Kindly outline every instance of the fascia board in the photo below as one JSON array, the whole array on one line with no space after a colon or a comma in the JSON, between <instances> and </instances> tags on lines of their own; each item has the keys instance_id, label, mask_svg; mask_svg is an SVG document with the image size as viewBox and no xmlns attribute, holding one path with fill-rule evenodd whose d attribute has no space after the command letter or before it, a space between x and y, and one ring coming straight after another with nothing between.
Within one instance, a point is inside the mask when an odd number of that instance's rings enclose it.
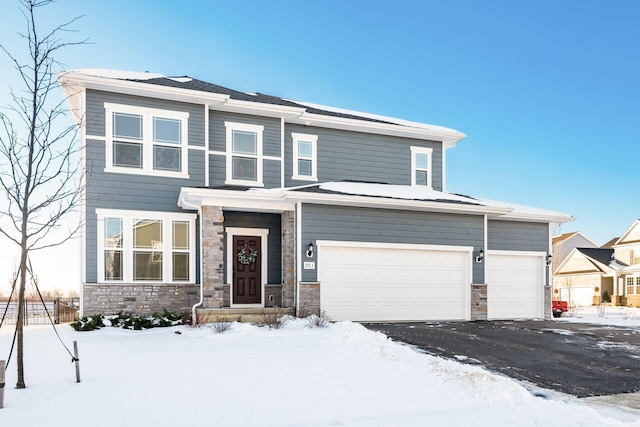
<instances>
[{"instance_id":1,"label":"fascia board","mask_svg":"<svg viewBox=\"0 0 640 427\"><path fill-rule=\"evenodd\" d=\"M626 243L620 243L618 242L623 242L626 238L635 228L640 222L640 218L639 220L635 220L633 223L618 240L615 245L611 245L614 247L621 247L625 245L631 244L634 242Z\"/></svg>"},{"instance_id":2,"label":"fascia board","mask_svg":"<svg viewBox=\"0 0 640 427\"><path fill-rule=\"evenodd\" d=\"M337 129L365 132L427 140L431 140L444 142L447 148L454 146L456 142L468 136L460 132L454 131L449 132L411 127L393 124L380 123L346 118L322 115L310 113L305 113L294 119L290 119L288 122L306 125Z\"/></svg>"},{"instance_id":3,"label":"fascia board","mask_svg":"<svg viewBox=\"0 0 640 427\"><path fill-rule=\"evenodd\" d=\"M490 218L497 220L504 220L517 221L519 220L529 222L559 223L566 223L575 220L575 217L571 216L563 215L553 215L531 214L507 214L494 218Z\"/></svg>"},{"instance_id":4,"label":"fascia board","mask_svg":"<svg viewBox=\"0 0 640 427\"><path fill-rule=\"evenodd\" d=\"M180 192L178 199L178 206L184 209L192 209L193 206L218 206L250 211L261 211L278 212L294 210L294 205L283 200L278 195L253 192L249 194L245 191L202 189L196 189L187 187L183 187Z\"/></svg>"}]
</instances>

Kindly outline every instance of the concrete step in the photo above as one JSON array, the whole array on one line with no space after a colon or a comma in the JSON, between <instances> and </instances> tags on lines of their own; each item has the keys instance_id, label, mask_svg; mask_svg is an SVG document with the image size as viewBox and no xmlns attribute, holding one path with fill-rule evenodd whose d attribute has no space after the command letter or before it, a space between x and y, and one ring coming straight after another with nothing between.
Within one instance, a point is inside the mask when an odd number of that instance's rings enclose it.
<instances>
[{"instance_id":1,"label":"concrete step","mask_svg":"<svg viewBox=\"0 0 640 427\"><path fill-rule=\"evenodd\" d=\"M295 310L292 308L221 308L217 309L197 309L196 313L199 323L233 322L254 323L259 324L268 323L267 319L273 316L295 315Z\"/></svg>"}]
</instances>

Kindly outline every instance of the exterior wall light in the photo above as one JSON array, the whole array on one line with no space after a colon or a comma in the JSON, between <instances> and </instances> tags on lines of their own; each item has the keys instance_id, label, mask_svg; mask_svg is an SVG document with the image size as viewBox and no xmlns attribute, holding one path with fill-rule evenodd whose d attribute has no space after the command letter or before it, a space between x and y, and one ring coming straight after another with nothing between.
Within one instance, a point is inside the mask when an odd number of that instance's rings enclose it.
<instances>
[{"instance_id":1,"label":"exterior wall light","mask_svg":"<svg viewBox=\"0 0 640 427\"><path fill-rule=\"evenodd\" d=\"M313 257L314 253L314 246L312 242L310 242L308 246L308 248L306 252L306 256L309 258Z\"/></svg>"},{"instance_id":2,"label":"exterior wall light","mask_svg":"<svg viewBox=\"0 0 640 427\"><path fill-rule=\"evenodd\" d=\"M549 266L551 265L552 261L552 255L550 254L548 254L546 258L546 265Z\"/></svg>"},{"instance_id":3,"label":"exterior wall light","mask_svg":"<svg viewBox=\"0 0 640 427\"><path fill-rule=\"evenodd\" d=\"M476 263L482 263L484 258L484 253L483 249L480 249L478 253L478 254L475 259Z\"/></svg>"}]
</instances>

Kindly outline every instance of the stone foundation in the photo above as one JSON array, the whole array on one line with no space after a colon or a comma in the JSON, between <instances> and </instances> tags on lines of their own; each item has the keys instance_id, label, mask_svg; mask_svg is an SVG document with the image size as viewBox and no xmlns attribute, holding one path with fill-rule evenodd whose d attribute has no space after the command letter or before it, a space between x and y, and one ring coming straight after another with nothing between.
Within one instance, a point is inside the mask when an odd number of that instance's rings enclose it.
<instances>
[{"instance_id":1,"label":"stone foundation","mask_svg":"<svg viewBox=\"0 0 640 427\"><path fill-rule=\"evenodd\" d=\"M551 286L545 286L544 289L544 298L543 303L544 307L544 311L543 315L545 320L549 320L552 319L552 306L553 290Z\"/></svg>"},{"instance_id":2,"label":"stone foundation","mask_svg":"<svg viewBox=\"0 0 640 427\"><path fill-rule=\"evenodd\" d=\"M487 320L487 284L471 284L471 320L474 321L483 320Z\"/></svg>"},{"instance_id":3,"label":"stone foundation","mask_svg":"<svg viewBox=\"0 0 640 427\"><path fill-rule=\"evenodd\" d=\"M202 213L201 223L202 233L202 248L203 270L204 292L204 300L202 308L218 308L224 306L224 285L223 281L224 265L224 229L223 225L224 221L223 213L221 207L207 206L202 206Z\"/></svg>"},{"instance_id":4,"label":"stone foundation","mask_svg":"<svg viewBox=\"0 0 640 427\"><path fill-rule=\"evenodd\" d=\"M296 252L295 229L295 212L291 211L282 212L281 220L282 234L282 285L282 307L294 307L294 302L295 268L296 260L295 256Z\"/></svg>"},{"instance_id":5,"label":"stone foundation","mask_svg":"<svg viewBox=\"0 0 640 427\"><path fill-rule=\"evenodd\" d=\"M299 282L299 311L298 315L319 314L321 313L320 296L320 282Z\"/></svg>"},{"instance_id":6,"label":"stone foundation","mask_svg":"<svg viewBox=\"0 0 640 427\"><path fill-rule=\"evenodd\" d=\"M146 315L161 312L165 309L172 312L183 313L190 313L192 306L199 301L199 285L191 284L187 285L143 284L128 285L114 284L84 284L83 289L83 296L82 301L83 317L98 314L115 314L121 312L129 314Z\"/></svg>"}]
</instances>

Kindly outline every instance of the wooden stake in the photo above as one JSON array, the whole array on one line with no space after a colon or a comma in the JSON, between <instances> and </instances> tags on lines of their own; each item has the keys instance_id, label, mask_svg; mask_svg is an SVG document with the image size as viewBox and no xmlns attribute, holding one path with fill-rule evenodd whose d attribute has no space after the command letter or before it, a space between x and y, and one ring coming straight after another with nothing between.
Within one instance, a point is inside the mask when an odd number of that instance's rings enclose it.
<instances>
[{"instance_id":1,"label":"wooden stake","mask_svg":"<svg viewBox=\"0 0 640 427\"><path fill-rule=\"evenodd\" d=\"M2 409L4 404L4 399L5 379L5 370L6 364L5 360L0 360L0 409Z\"/></svg>"},{"instance_id":2,"label":"wooden stake","mask_svg":"<svg viewBox=\"0 0 640 427\"><path fill-rule=\"evenodd\" d=\"M77 341L73 341L74 349L75 366L76 374L76 381L78 384L81 380L80 379L80 372L79 363L78 350Z\"/></svg>"}]
</instances>

